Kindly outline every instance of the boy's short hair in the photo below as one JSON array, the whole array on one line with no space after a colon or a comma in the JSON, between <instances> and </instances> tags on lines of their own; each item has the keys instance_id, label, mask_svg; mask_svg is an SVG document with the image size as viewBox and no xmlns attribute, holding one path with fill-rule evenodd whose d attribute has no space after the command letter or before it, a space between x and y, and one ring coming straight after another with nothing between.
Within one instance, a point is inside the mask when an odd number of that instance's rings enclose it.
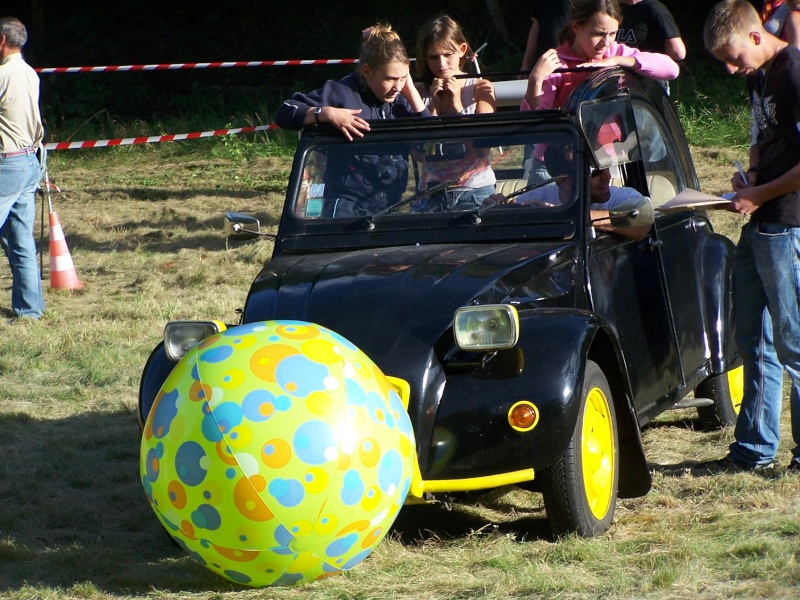
<instances>
[{"instance_id":1,"label":"boy's short hair","mask_svg":"<svg viewBox=\"0 0 800 600\"><path fill-rule=\"evenodd\" d=\"M712 53L724 46L746 40L752 31L762 31L763 27L759 16L753 5L746 0L724 0L713 7L706 20L704 27L704 43L707 50Z\"/></svg>"}]
</instances>

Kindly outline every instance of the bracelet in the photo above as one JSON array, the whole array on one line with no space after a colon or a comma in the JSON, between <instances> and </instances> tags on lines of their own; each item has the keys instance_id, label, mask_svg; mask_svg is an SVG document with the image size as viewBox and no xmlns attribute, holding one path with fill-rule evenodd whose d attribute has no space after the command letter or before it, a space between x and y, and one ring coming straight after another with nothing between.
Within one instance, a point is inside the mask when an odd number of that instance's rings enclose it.
<instances>
[{"instance_id":1,"label":"bracelet","mask_svg":"<svg viewBox=\"0 0 800 600\"><path fill-rule=\"evenodd\" d=\"M316 124L320 124L319 115L320 115L322 111L322 107L316 107L314 111L314 115L315 121Z\"/></svg>"}]
</instances>

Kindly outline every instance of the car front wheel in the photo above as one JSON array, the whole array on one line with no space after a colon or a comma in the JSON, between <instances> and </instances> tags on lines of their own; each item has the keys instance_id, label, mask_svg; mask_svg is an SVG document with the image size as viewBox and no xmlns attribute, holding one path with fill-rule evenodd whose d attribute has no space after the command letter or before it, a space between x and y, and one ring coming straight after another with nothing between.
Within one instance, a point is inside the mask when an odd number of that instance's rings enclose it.
<instances>
[{"instance_id":1,"label":"car front wheel","mask_svg":"<svg viewBox=\"0 0 800 600\"><path fill-rule=\"evenodd\" d=\"M711 430L734 425L738 416L743 396L743 366L716 376L710 377L699 384L695 390L695 397L713 399L713 405L697 407L701 425L704 430Z\"/></svg>"},{"instance_id":2,"label":"car front wheel","mask_svg":"<svg viewBox=\"0 0 800 600\"><path fill-rule=\"evenodd\" d=\"M584 379L580 412L569 445L555 463L541 472L543 497L550 529L557 535L575 533L583 537L592 537L603 533L610 527L614 514L617 495L619 462L617 425L612 395L606 377L596 363L588 360Z\"/></svg>"}]
</instances>

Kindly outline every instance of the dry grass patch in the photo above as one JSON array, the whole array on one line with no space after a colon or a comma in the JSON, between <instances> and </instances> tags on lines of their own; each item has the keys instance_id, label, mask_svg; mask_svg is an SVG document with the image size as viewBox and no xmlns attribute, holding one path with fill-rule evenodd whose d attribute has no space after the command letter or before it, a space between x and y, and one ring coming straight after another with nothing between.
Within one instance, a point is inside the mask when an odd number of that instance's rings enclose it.
<instances>
[{"instance_id":1,"label":"dry grass patch","mask_svg":"<svg viewBox=\"0 0 800 600\"><path fill-rule=\"evenodd\" d=\"M694 410L666 414L643 431L643 439L653 472L653 490L643 498L620 501L613 529L599 539L551 538L540 496L516 490L480 496L460 506L404 508L390 535L365 562L347 574L297 588L244 590L217 577L174 547L147 505L138 477L139 435L135 411L140 372L167 319L210 317L234 322L254 276L271 255L270 240L226 246L222 233L222 212L232 209L257 215L268 228L277 225L289 159L263 158L245 161L154 151L114 151L51 156L51 177L64 191L53 197L84 289L77 294L50 289L45 278L48 309L44 321L0 328L0 596L10 600L140 598L216 600L236 599L544 598L796 598L800 592L800 572L795 555L800 539L800 476L764 478L748 474L694 477L690 465L725 454L731 431L699 432ZM727 191L736 151L694 149L704 191L717 194ZM736 238L742 218L714 212L715 228ZM5 263L0 268L0 312L7 316L10 280ZM790 438L786 413L780 459L786 463Z\"/></svg>"}]
</instances>

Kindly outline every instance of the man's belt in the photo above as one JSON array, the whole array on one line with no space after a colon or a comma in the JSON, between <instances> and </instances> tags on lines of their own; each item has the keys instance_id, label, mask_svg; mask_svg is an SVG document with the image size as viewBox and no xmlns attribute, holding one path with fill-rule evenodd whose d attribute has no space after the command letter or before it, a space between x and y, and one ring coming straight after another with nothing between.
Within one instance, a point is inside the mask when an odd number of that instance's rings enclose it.
<instances>
[{"instance_id":1,"label":"man's belt","mask_svg":"<svg viewBox=\"0 0 800 600\"><path fill-rule=\"evenodd\" d=\"M4 158L29 154L33 154L37 151L33 148L29 147L13 151L7 152L0 152L0 158Z\"/></svg>"}]
</instances>

